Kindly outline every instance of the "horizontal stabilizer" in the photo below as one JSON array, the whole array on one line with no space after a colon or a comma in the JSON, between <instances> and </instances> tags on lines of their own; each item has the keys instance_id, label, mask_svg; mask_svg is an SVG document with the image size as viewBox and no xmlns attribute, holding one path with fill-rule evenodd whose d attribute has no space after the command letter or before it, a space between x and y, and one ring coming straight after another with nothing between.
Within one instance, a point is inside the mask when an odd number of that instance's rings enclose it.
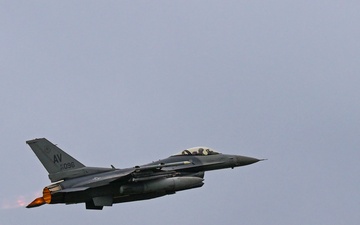
<instances>
[{"instance_id":1,"label":"horizontal stabilizer","mask_svg":"<svg viewBox=\"0 0 360 225\"><path fill-rule=\"evenodd\" d=\"M78 187L74 188L67 188L56 192L59 193L66 193L75 192L84 191L90 188L88 187Z\"/></svg>"}]
</instances>

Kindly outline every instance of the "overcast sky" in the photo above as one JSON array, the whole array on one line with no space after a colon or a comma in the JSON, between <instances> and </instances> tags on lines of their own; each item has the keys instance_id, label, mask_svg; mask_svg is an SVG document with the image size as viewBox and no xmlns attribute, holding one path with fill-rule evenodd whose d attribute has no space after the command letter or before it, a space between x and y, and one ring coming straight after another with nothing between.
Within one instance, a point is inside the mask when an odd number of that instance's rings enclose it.
<instances>
[{"instance_id":1,"label":"overcast sky","mask_svg":"<svg viewBox=\"0 0 360 225\"><path fill-rule=\"evenodd\" d=\"M0 160L0 225L39 224L63 225L68 224L248 224L321 225L338 224L357 225L360 221L360 103L360 2L355 1L205 1L0 1ZM70 205L46 205L31 210L23 207L40 195L43 188L50 183L47 173L25 141L39 137L46 137L86 165L124 168L147 163L170 155L189 147L205 145L224 153L244 155L270 160L240 168L207 172L203 187L152 200L113 205L101 211L87 211L84 204Z\"/></svg>"}]
</instances>

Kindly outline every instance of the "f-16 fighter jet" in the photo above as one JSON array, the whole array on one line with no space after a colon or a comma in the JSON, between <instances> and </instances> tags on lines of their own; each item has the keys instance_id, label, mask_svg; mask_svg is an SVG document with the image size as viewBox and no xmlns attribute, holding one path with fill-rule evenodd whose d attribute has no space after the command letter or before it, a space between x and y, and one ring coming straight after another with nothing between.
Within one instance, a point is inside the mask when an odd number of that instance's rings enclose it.
<instances>
[{"instance_id":1,"label":"f-16 fighter jet","mask_svg":"<svg viewBox=\"0 0 360 225\"><path fill-rule=\"evenodd\" d=\"M37 207L46 204L54 204L63 203L68 204L85 203L86 209L102 210L104 206L112 206L113 204L134 201L150 199L172 194L178 191L202 187L203 185L205 171L243 166L262 161L255 158L236 155L232 155L222 154L208 147L199 147L189 148L167 158L154 162L145 165L122 169L118 169L113 166L109 168L91 167L86 166L65 152L45 138L41 138L27 141L26 143L30 146L49 174L48 176L52 183L43 189L43 196L36 199L27 206L27 208Z\"/></svg>"}]
</instances>

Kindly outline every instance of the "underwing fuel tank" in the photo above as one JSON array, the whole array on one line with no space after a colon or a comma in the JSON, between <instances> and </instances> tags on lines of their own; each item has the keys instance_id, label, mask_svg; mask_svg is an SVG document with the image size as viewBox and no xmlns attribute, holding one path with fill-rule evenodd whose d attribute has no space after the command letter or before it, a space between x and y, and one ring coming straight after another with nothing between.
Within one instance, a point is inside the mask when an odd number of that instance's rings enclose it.
<instances>
[{"instance_id":1,"label":"underwing fuel tank","mask_svg":"<svg viewBox=\"0 0 360 225\"><path fill-rule=\"evenodd\" d=\"M135 194L139 194L157 192L169 192L169 193L188 189L197 188L203 186L203 178L195 177L171 177L173 178L168 178L150 181L138 183L123 185L120 188L120 194L124 195Z\"/></svg>"}]
</instances>

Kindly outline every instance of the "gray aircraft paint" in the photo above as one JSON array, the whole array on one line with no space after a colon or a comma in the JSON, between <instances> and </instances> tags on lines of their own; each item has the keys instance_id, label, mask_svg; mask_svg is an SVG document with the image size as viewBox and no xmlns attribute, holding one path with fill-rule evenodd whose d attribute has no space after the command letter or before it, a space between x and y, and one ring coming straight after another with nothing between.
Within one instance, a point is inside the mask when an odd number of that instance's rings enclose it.
<instances>
[{"instance_id":1,"label":"gray aircraft paint","mask_svg":"<svg viewBox=\"0 0 360 225\"><path fill-rule=\"evenodd\" d=\"M45 168L49 173L49 178L53 183L45 187L43 191L43 196L36 199L26 207L29 208L40 206L46 203L51 204L63 203L68 204L85 203L87 209L101 209L105 206L111 206L116 203L144 200L155 198L175 193L179 191L202 187L203 185L205 171L237 167L251 164L260 161L259 159L244 156L221 154L209 148L203 147L199 147L191 148L180 153L161 160L144 165L131 168L119 169L113 168L87 167L52 143L45 138L41 138L27 141L27 142Z\"/></svg>"}]
</instances>

